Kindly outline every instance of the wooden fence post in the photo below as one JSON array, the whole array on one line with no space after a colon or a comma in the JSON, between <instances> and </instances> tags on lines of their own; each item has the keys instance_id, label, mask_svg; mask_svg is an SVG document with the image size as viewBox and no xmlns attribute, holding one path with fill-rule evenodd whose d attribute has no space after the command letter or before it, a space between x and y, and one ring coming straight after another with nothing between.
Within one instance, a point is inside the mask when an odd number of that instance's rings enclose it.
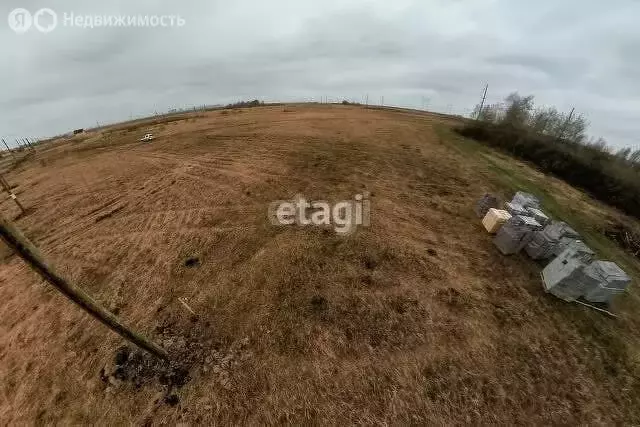
<instances>
[{"instance_id":1,"label":"wooden fence post","mask_svg":"<svg viewBox=\"0 0 640 427\"><path fill-rule=\"evenodd\" d=\"M0 237L26 262L40 275L69 299L78 305L95 318L126 339L159 358L168 359L168 353L164 349L122 323L116 316L104 308L82 290L59 275L52 266L48 265L40 252L15 226L0 213Z\"/></svg>"},{"instance_id":2,"label":"wooden fence post","mask_svg":"<svg viewBox=\"0 0 640 427\"><path fill-rule=\"evenodd\" d=\"M26 211L23 206L20 202L15 194L13 193L11 188L7 181L5 180L3 175L1 173L0 176L0 184L3 188L9 195L10 197L16 204L20 209L23 215L27 212Z\"/></svg>"},{"instance_id":3,"label":"wooden fence post","mask_svg":"<svg viewBox=\"0 0 640 427\"><path fill-rule=\"evenodd\" d=\"M8 145L4 139L2 139L2 141L5 146L7 150L13 158L14 160L16 159L15 155L11 149L10 149Z\"/></svg>"}]
</instances>

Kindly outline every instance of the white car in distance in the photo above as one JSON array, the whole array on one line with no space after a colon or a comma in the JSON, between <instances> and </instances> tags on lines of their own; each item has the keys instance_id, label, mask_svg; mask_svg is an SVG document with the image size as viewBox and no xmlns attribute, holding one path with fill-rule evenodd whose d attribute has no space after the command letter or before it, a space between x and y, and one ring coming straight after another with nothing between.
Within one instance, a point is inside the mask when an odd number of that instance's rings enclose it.
<instances>
[{"instance_id":1,"label":"white car in distance","mask_svg":"<svg viewBox=\"0 0 640 427\"><path fill-rule=\"evenodd\" d=\"M152 141L154 138L152 134L150 133L146 134L144 136L140 141L145 142Z\"/></svg>"}]
</instances>

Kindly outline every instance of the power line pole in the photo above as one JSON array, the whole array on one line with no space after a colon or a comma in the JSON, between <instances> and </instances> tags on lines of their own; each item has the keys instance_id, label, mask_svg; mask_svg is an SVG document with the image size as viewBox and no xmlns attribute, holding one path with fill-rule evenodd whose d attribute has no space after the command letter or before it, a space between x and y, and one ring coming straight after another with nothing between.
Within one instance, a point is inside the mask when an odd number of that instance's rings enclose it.
<instances>
[{"instance_id":1,"label":"power line pole","mask_svg":"<svg viewBox=\"0 0 640 427\"><path fill-rule=\"evenodd\" d=\"M46 263L42 254L22 233L15 225L0 214L0 237L35 271L65 296L112 330L141 348L162 359L168 359L168 353L164 349L122 323L115 315L105 309L81 289L77 287L58 274L52 267Z\"/></svg>"},{"instance_id":2,"label":"power line pole","mask_svg":"<svg viewBox=\"0 0 640 427\"><path fill-rule=\"evenodd\" d=\"M571 111L564 124L563 127L560 137L562 139L564 139L567 128L571 120L575 110L575 106Z\"/></svg>"},{"instance_id":3,"label":"power line pole","mask_svg":"<svg viewBox=\"0 0 640 427\"><path fill-rule=\"evenodd\" d=\"M479 119L482 113L486 99L488 88L488 82L485 86L483 96L481 102L480 107L477 114L476 119Z\"/></svg>"}]
</instances>

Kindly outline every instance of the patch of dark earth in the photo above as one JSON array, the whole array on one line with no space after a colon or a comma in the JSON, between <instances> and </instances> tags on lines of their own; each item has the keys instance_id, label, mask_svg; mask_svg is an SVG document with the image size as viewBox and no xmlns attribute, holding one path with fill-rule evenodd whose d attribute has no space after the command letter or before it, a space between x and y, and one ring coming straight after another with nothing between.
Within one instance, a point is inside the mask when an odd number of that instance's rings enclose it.
<instances>
[{"instance_id":1,"label":"patch of dark earth","mask_svg":"<svg viewBox=\"0 0 640 427\"><path fill-rule=\"evenodd\" d=\"M165 320L156 329L154 340L168 352L170 360L163 360L132 345L124 345L116 350L112 363L100 369L100 377L104 384L106 392L115 392L124 388L140 389L149 386L163 388L164 397L156 402L172 406L178 405L180 401L178 394L179 390L200 372L211 372L218 375L218 382L227 389L230 385L228 368L248 357L247 347L249 343L247 338L228 345L211 337L209 322L192 324L189 328L180 327L176 323Z\"/></svg>"}]
</instances>

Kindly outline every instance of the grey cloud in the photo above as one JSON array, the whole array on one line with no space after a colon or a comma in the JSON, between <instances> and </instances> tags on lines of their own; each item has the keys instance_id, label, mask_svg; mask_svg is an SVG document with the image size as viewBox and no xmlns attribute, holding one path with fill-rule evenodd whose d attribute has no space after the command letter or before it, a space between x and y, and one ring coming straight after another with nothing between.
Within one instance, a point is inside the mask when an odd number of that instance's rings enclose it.
<instances>
[{"instance_id":1,"label":"grey cloud","mask_svg":"<svg viewBox=\"0 0 640 427\"><path fill-rule=\"evenodd\" d=\"M367 93L373 101L384 95L386 103L419 108L425 100L431 109L461 113L472 110L486 81L490 86L490 102L497 102L513 90L534 94L539 105L555 105L563 111L573 107L589 116L594 136L603 136L616 145L638 145L633 117L639 113L640 84L636 80L640 63L635 54L640 43L640 32L633 21L640 12L639 3L630 0L616 2L543 0L531 5L504 0L337 0L259 1L255 0L170 2L166 0L127 2L120 0L105 2L53 0L47 5L59 13L92 14L162 14L183 16L188 24L180 28L70 28L61 26L47 35L32 32L19 36L0 24L0 49L6 61L0 66L0 78L9 83L0 102L0 135L53 135L76 127L104 123L183 106L222 103L249 97L284 101L326 97L362 100ZM40 1L26 0L19 5L33 11L43 6ZM0 5L0 13L8 14L15 5Z\"/></svg>"}]
</instances>

